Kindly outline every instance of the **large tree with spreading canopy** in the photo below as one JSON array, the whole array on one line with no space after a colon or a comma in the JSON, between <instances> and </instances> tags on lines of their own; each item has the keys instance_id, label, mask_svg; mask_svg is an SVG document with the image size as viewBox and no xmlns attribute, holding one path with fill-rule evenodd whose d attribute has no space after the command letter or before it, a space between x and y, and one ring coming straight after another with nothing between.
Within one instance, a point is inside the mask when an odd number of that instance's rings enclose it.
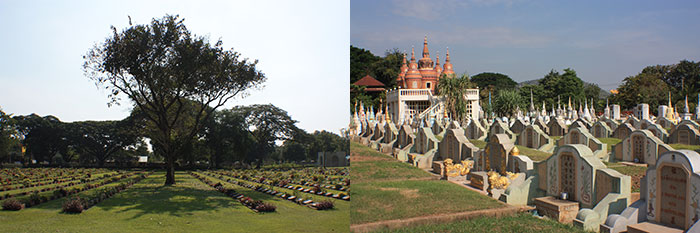
<instances>
[{"instance_id":1,"label":"large tree with spreading canopy","mask_svg":"<svg viewBox=\"0 0 700 233\"><path fill-rule=\"evenodd\" d=\"M179 16L167 15L162 18L152 20L150 24L133 25L129 19L129 27L121 31L112 26L113 34L103 42L90 49L85 56L84 70L86 75L98 85L108 90L111 104L118 104L121 96L126 95L143 113L146 120L157 127L149 137L165 158L167 166L165 185L174 184L174 164L194 138L213 111L222 106L230 99L252 88L259 87L266 79L263 73L256 69L257 60L242 59L238 52L223 49L221 39L212 45L205 37L193 35L185 26ZM182 119L188 105L188 100L194 102L194 117L190 119ZM176 128L186 124L188 130L184 133Z\"/></svg>"}]
</instances>

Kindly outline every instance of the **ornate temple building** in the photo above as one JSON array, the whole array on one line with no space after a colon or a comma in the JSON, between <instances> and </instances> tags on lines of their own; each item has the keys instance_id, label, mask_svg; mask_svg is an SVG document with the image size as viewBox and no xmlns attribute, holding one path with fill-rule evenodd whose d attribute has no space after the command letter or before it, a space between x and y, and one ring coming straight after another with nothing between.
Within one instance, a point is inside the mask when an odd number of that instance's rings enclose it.
<instances>
[{"instance_id":1,"label":"ornate temple building","mask_svg":"<svg viewBox=\"0 0 700 233\"><path fill-rule=\"evenodd\" d=\"M400 73L397 78L397 89L387 90L386 99L386 111L388 119L400 124L407 121L412 121L418 119L429 119L442 118L446 115L444 111L443 99L439 96L435 94L436 88L440 78L455 78L454 66L450 63L449 50L447 51L444 65L440 65L439 54L434 62L430 56L427 41L427 37L425 37L423 45L422 58L416 61L414 48L411 52L410 62L406 61L406 56L404 53L403 63L400 69ZM466 101L466 112L470 119L478 119L481 109L479 103L479 89L468 89L464 97Z\"/></svg>"},{"instance_id":2,"label":"ornate temple building","mask_svg":"<svg viewBox=\"0 0 700 233\"><path fill-rule=\"evenodd\" d=\"M415 53L414 49L412 47L410 63L407 63L406 56L404 53L402 68L401 67L399 76L397 78L397 84L400 88L407 89L430 89L433 93L440 78L444 75L447 77L454 77L455 75L452 64L450 63L449 50L447 48L445 63L441 68L439 58L439 53L436 57L435 63L431 58L427 44L427 37L425 37L423 47L422 58L416 62Z\"/></svg>"}]
</instances>

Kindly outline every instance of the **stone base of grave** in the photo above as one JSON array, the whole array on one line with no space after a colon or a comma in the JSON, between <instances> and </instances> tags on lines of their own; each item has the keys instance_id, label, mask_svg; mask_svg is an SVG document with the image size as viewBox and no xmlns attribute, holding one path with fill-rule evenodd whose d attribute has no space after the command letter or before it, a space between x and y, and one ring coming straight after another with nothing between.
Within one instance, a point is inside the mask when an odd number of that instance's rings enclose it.
<instances>
[{"instance_id":1,"label":"stone base of grave","mask_svg":"<svg viewBox=\"0 0 700 233\"><path fill-rule=\"evenodd\" d=\"M470 182L470 186L471 186L479 190L486 192L488 187L488 176L486 172L480 171L478 172L471 172L469 173L467 178L468 178Z\"/></svg>"},{"instance_id":2,"label":"stone base of grave","mask_svg":"<svg viewBox=\"0 0 700 233\"><path fill-rule=\"evenodd\" d=\"M683 230L679 229L648 222L644 222L642 223L634 224L628 226L627 231L629 233L651 233L655 232L674 233L680 233L684 232Z\"/></svg>"},{"instance_id":3,"label":"stone base of grave","mask_svg":"<svg viewBox=\"0 0 700 233\"><path fill-rule=\"evenodd\" d=\"M576 216L579 210L579 203L566 200L562 200L551 196L535 198L535 204L536 208L540 215L543 215L556 220L562 223L572 223Z\"/></svg>"}]
</instances>

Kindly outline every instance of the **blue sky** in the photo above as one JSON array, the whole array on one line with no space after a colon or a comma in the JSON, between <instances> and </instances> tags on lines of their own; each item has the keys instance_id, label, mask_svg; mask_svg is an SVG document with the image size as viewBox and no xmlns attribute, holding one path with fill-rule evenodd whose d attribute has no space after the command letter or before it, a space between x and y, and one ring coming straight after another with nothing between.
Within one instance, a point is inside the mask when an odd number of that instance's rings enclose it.
<instances>
[{"instance_id":1,"label":"blue sky","mask_svg":"<svg viewBox=\"0 0 700 233\"><path fill-rule=\"evenodd\" d=\"M617 88L624 78L638 73L646 66L660 64L672 64L684 59L695 61L700 60L700 1L553 1L497 0L394 1L390 0L381 1L353 0L351 4L351 45L371 50L376 55L383 55L386 50L396 48L410 53L412 45L420 53L424 36L428 36L429 49L433 60L438 50L443 64L445 51L449 46L451 59L457 73L477 74L483 72L498 72L508 75L518 82L540 78L553 69L560 71L566 68L573 68L584 81L596 83L605 90Z\"/></svg>"},{"instance_id":2,"label":"blue sky","mask_svg":"<svg viewBox=\"0 0 700 233\"><path fill-rule=\"evenodd\" d=\"M34 113L41 115L53 115L64 121L124 119L129 113L131 102L124 101L122 106L107 108L108 95L84 75L82 70L83 54L110 35L110 24L121 30L128 26L128 15L137 24L146 24L167 14L178 14L185 19L185 24L194 34L208 36L211 41L221 39L225 48L233 48L245 57L259 60L258 68L269 78L263 89L250 92L246 98L234 98L225 106L271 103L288 111L300 127L308 131L325 130L338 133L340 128L347 126L348 117L349 29L349 1L304 0L300 1L69 1L0 1L0 108L7 113L22 115Z\"/></svg>"}]
</instances>

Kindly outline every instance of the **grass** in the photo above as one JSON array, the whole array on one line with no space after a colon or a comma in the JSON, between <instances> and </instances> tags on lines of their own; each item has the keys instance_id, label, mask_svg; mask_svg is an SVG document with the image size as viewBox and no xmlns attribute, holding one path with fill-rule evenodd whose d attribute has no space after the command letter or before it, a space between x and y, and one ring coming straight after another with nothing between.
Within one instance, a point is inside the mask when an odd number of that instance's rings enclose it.
<instances>
[{"instance_id":1,"label":"grass","mask_svg":"<svg viewBox=\"0 0 700 233\"><path fill-rule=\"evenodd\" d=\"M461 212L475 210L504 207L501 203L493 199L444 180L404 180L398 181L360 183L353 184L353 201L351 216L351 223L355 224L379 221L379 220L398 219L436 214Z\"/></svg>"},{"instance_id":2,"label":"grass","mask_svg":"<svg viewBox=\"0 0 700 233\"><path fill-rule=\"evenodd\" d=\"M61 214L61 206L65 198L52 201L17 212L7 211L0 211L0 232L44 232L48 231L71 232L303 232L315 232L346 231L349 227L349 203L342 201L336 201L336 210L318 211L260 193L249 193L253 197L277 205L277 212L260 214L253 212L235 200L220 193L198 180L183 172L177 172L176 176L177 184L172 186L164 186L164 172L157 172L128 189L100 203L81 214Z\"/></svg>"},{"instance_id":3,"label":"grass","mask_svg":"<svg viewBox=\"0 0 700 233\"><path fill-rule=\"evenodd\" d=\"M610 152L612 151L612 146L616 145L617 144L623 140L616 138L596 138L603 143L607 144L607 151Z\"/></svg>"},{"instance_id":4,"label":"grass","mask_svg":"<svg viewBox=\"0 0 700 233\"><path fill-rule=\"evenodd\" d=\"M432 224L414 227L404 228L387 231L379 231L382 232L410 232L414 233L423 232L529 232L536 233L559 232L586 232L571 225L564 224L551 220L541 220L526 213L522 213L513 216L495 217L483 217L443 224Z\"/></svg>"},{"instance_id":5,"label":"grass","mask_svg":"<svg viewBox=\"0 0 700 233\"><path fill-rule=\"evenodd\" d=\"M700 145L695 145L677 144L669 144L673 149L680 150L682 149L696 151L700 150Z\"/></svg>"},{"instance_id":6,"label":"grass","mask_svg":"<svg viewBox=\"0 0 700 233\"><path fill-rule=\"evenodd\" d=\"M444 180L418 180L414 178L427 178L433 176L428 173L411 165L397 161L388 156L356 143L351 143L351 156L360 161L351 163L351 176L353 181L352 202L350 217L351 224L358 224L386 220L407 218L435 214L459 212L482 209L505 207L501 203L493 199ZM385 160L387 157L390 161Z\"/></svg>"},{"instance_id":7,"label":"grass","mask_svg":"<svg viewBox=\"0 0 700 233\"><path fill-rule=\"evenodd\" d=\"M534 161L542 161L546 159L552 155L552 153L545 152L534 149L528 148L524 146L516 145L519 150L521 155L524 155L528 157ZM470 142L480 149L484 149L487 143L486 142L481 140L471 139Z\"/></svg>"},{"instance_id":8,"label":"grass","mask_svg":"<svg viewBox=\"0 0 700 233\"><path fill-rule=\"evenodd\" d=\"M487 143L485 141L474 139L470 139L469 141L475 146L478 148L483 149L484 149Z\"/></svg>"},{"instance_id":9,"label":"grass","mask_svg":"<svg viewBox=\"0 0 700 233\"><path fill-rule=\"evenodd\" d=\"M519 145L515 146L520 150L520 154L529 157L531 160L536 161L542 161L548 158L553 154L551 153L545 152Z\"/></svg>"},{"instance_id":10,"label":"grass","mask_svg":"<svg viewBox=\"0 0 700 233\"><path fill-rule=\"evenodd\" d=\"M609 167L609 168L617 171L625 175L629 175L631 178L631 192L639 192L640 190L640 181L642 177L646 174L647 167L637 166L630 166L624 165L622 166L615 166Z\"/></svg>"}]
</instances>

